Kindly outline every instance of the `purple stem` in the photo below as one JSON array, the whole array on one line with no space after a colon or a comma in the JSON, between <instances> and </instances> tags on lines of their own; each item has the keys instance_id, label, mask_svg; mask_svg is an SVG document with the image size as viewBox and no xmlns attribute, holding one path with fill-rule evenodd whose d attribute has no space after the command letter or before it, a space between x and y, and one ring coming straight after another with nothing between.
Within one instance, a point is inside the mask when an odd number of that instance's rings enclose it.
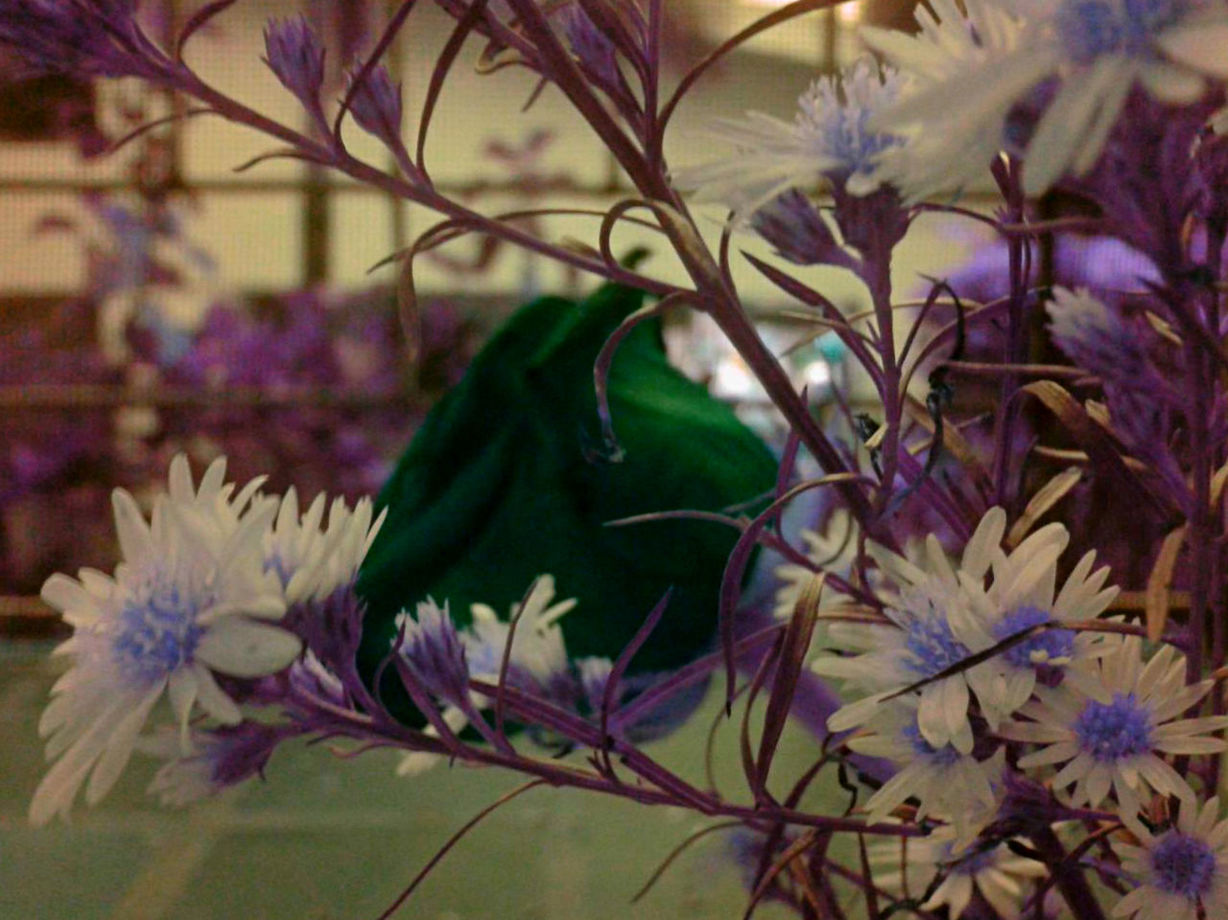
<instances>
[{"instance_id":1,"label":"purple stem","mask_svg":"<svg viewBox=\"0 0 1228 920\"><path fill-rule=\"evenodd\" d=\"M881 375L877 380L880 397L883 403L884 423L887 427L882 450L884 461L882 485L876 500L876 511L880 516L890 501L900 461L900 440L903 406L901 383L901 369L895 343L891 277L891 248L876 241L876 245L863 254L860 274L870 293L878 329L878 344Z\"/></svg>"},{"instance_id":2,"label":"purple stem","mask_svg":"<svg viewBox=\"0 0 1228 920\"><path fill-rule=\"evenodd\" d=\"M1010 292L1008 303L1008 339L1004 361L1010 364L1023 364L1027 355L1027 341L1025 321L1025 302L1027 294L1027 262L1029 242L1024 235L1010 235L1008 239L1008 253ZM999 395L999 413L995 439L994 466L995 504L1008 508L1008 486L1010 475L1011 444L1019 407L1012 397L1019 387L1021 378L1016 374L1007 374L1002 378ZM1023 197L1017 168L1002 165L999 161L994 171L1008 205L1003 223L1020 225L1024 218Z\"/></svg>"},{"instance_id":3,"label":"purple stem","mask_svg":"<svg viewBox=\"0 0 1228 920\"><path fill-rule=\"evenodd\" d=\"M1059 839L1050 827L1046 826L1032 833L1032 840L1038 850L1044 857L1053 875L1054 882L1077 920L1106 920L1102 909L1087 881L1082 866L1067 859L1067 854Z\"/></svg>"}]
</instances>

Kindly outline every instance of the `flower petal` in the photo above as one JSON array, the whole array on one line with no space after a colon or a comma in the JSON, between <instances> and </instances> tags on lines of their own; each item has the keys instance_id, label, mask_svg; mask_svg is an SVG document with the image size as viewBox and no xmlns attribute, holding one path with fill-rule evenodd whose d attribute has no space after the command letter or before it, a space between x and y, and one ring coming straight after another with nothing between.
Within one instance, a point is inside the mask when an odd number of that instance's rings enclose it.
<instances>
[{"instance_id":1,"label":"flower petal","mask_svg":"<svg viewBox=\"0 0 1228 920\"><path fill-rule=\"evenodd\" d=\"M201 638L196 649L196 657L215 671L237 677L257 677L274 673L288 666L300 652L302 644L298 637L280 628L236 616L224 618L215 623Z\"/></svg>"}]
</instances>

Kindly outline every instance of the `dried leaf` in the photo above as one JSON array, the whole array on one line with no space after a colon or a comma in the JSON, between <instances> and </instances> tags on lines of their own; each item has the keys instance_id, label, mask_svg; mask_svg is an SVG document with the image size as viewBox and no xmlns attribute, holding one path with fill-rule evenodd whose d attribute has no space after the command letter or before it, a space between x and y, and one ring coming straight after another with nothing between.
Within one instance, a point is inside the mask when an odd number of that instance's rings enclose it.
<instances>
[{"instance_id":1,"label":"dried leaf","mask_svg":"<svg viewBox=\"0 0 1228 920\"><path fill-rule=\"evenodd\" d=\"M1143 495L1162 514L1167 516L1171 511L1166 502L1151 489L1147 482L1136 475L1135 466L1126 462L1110 435L1066 389L1052 381L1037 381L1023 387L1022 391L1034 396L1053 412L1071 435L1087 452L1096 471L1115 477L1129 486L1132 494Z\"/></svg>"},{"instance_id":2,"label":"dried leaf","mask_svg":"<svg viewBox=\"0 0 1228 920\"><path fill-rule=\"evenodd\" d=\"M1033 453L1040 457L1061 461L1084 464L1090 463L1090 459L1085 451L1056 448L1039 445L1033 448Z\"/></svg>"},{"instance_id":3,"label":"dried leaf","mask_svg":"<svg viewBox=\"0 0 1228 920\"><path fill-rule=\"evenodd\" d=\"M1095 422L1107 430L1111 430L1111 418L1106 404L1099 401L1089 399L1084 402L1084 408L1088 416Z\"/></svg>"},{"instance_id":4,"label":"dried leaf","mask_svg":"<svg viewBox=\"0 0 1228 920\"><path fill-rule=\"evenodd\" d=\"M808 582L794 606L794 610L783 638L771 694L767 706L756 766L758 776L765 782L796 691L796 684L808 655L819 608L825 577L825 573L816 573Z\"/></svg>"},{"instance_id":5,"label":"dried leaf","mask_svg":"<svg viewBox=\"0 0 1228 920\"><path fill-rule=\"evenodd\" d=\"M1187 533L1187 526L1183 525L1169 533L1164 539L1147 583L1145 599L1145 620L1148 637L1151 641L1158 641L1164 632L1170 608L1169 590L1172 580L1175 565Z\"/></svg>"},{"instance_id":6,"label":"dried leaf","mask_svg":"<svg viewBox=\"0 0 1228 920\"><path fill-rule=\"evenodd\" d=\"M1079 467L1073 466L1061 471L1053 477L1032 496L1023 513L1012 527L1006 538L1007 547L1013 547L1018 545L1041 517L1045 514L1071 490L1082 479L1083 472Z\"/></svg>"},{"instance_id":7,"label":"dried leaf","mask_svg":"<svg viewBox=\"0 0 1228 920\"><path fill-rule=\"evenodd\" d=\"M1153 329L1161 336L1174 344L1178 346L1182 346L1183 342L1180 336L1175 332L1170 324L1162 318L1150 311L1145 311L1144 316Z\"/></svg>"},{"instance_id":8,"label":"dried leaf","mask_svg":"<svg viewBox=\"0 0 1228 920\"><path fill-rule=\"evenodd\" d=\"M1218 503L1226 482L1228 482L1228 463L1225 463L1212 477L1210 493L1210 505L1213 507Z\"/></svg>"}]
</instances>

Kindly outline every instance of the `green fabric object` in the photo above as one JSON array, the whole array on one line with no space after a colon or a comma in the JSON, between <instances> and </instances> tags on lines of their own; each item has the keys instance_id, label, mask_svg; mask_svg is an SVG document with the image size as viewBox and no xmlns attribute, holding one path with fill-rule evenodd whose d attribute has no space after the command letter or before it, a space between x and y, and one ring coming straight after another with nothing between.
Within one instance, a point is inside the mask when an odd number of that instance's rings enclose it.
<instances>
[{"instance_id":1,"label":"green fabric object","mask_svg":"<svg viewBox=\"0 0 1228 920\"><path fill-rule=\"evenodd\" d=\"M430 595L441 604L446 600L458 627L470 623L469 605L482 601L504 615L540 573L555 576L558 599L577 597L579 605L560 621L569 655L617 657L667 590L674 592L661 623L633 660L629 673L675 668L710 649L715 635L721 574L738 532L720 524L689 520L608 527L605 522L642 513L684 509L717 510L754 499L773 488L777 464L768 448L729 409L667 363L658 319L641 321L619 346L610 371L608 389L613 427L625 454L619 463L604 457L592 375L595 359L608 336L644 302L642 292L607 284L579 304L544 296L517 311L478 354L463 380L432 409L376 501L389 514L363 565L357 589L367 606L359 664L365 680L371 682L395 635L394 616ZM418 725L421 720L389 667L379 692L397 717Z\"/></svg>"}]
</instances>

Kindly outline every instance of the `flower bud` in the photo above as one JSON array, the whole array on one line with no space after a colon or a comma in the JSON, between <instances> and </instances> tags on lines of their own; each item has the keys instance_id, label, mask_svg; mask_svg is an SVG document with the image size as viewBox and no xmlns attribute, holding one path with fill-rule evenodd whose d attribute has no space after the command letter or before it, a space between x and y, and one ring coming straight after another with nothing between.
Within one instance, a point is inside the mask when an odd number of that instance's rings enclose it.
<instances>
[{"instance_id":1,"label":"flower bud","mask_svg":"<svg viewBox=\"0 0 1228 920\"><path fill-rule=\"evenodd\" d=\"M284 86L311 112L319 111L319 94L324 78L324 64L325 50L303 15L285 20L270 19L265 29L266 63Z\"/></svg>"},{"instance_id":2,"label":"flower bud","mask_svg":"<svg viewBox=\"0 0 1228 920\"><path fill-rule=\"evenodd\" d=\"M401 84L394 84L386 66L376 65L367 72L351 98L350 111L360 127L387 145L395 148L401 144L400 136L402 116ZM350 75L351 86L358 75L356 72Z\"/></svg>"}]
</instances>

